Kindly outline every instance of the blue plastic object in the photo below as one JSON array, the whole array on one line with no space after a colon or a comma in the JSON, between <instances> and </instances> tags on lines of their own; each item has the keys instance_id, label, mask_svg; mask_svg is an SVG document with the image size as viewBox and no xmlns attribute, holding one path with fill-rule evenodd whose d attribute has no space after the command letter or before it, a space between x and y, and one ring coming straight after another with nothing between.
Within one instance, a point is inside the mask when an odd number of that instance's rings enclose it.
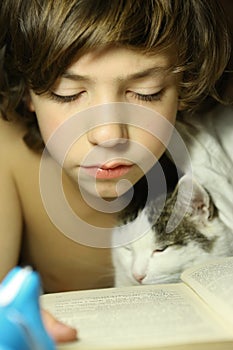
<instances>
[{"instance_id":1,"label":"blue plastic object","mask_svg":"<svg viewBox=\"0 0 233 350\"><path fill-rule=\"evenodd\" d=\"M16 267L9 272L9 273L0 285L0 350L55 350L55 345L53 341L47 333L45 329L41 318L39 301L39 297L41 293L41 288L39 275L29 267L24 268Z\"/></svg>"}]
</instances>

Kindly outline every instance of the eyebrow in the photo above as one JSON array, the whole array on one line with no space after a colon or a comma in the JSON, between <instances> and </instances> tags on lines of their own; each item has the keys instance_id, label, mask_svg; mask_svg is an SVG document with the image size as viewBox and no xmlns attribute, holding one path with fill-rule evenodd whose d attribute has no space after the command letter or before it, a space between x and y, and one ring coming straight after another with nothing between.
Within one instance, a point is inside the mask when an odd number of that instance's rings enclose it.
<instances>
[{"instance_id":1,"label":"eyebrow","mask_svg":"<svg viewBox=\"0 0 233 350\"><path fill-rule=\"evenodd\" d=\"M173 66L166 67L158 66L157 67L153 67L145 69L145 70L123 76L117 77L116 79L117 81L132 80L138 80L144 78L151 77L155 77L159 75L166 75L170 73L171 73L174 68ZM89 82L93 80L89 77L89 76L77 74L71 71L67 71L62 74L61 78L70 79L68 80L76 81L80 81Z\"/></svg>"}]
</instances>

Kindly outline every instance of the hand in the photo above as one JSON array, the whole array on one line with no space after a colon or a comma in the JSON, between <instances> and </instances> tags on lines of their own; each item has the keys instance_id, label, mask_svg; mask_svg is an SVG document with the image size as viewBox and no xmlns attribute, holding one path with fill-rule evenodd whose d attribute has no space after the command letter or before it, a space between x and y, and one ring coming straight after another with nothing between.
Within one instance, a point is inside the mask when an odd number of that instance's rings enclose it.
<instances>
[{"instance_id":1,"label":"hand","mask_svg":"<svg viewBox=\"0 0 233 350\"><path fill-rule=\"evenodd\" d=\"M72 328L73 327L68 326L57 320L47 311L46 310L42 310L42 316L45 327L50 336L53 338L56 343L66 342L73 341L77 340L77 333L76 329Z\"/></svg>"}]
</instances>

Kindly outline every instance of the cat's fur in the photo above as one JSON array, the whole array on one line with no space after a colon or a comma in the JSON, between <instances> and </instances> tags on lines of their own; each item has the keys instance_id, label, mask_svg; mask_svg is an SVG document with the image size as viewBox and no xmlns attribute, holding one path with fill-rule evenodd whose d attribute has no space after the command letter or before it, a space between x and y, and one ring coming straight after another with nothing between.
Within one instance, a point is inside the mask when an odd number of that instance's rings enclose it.
<instances>
[{"instance_id":1,"label":"cat's fur","mask_svg":"<svg viewBox=\"0 0 233 350\"><path fill-rule=\"evenodd\" d=\"M228 171L233 168L230 163L231 159L227 160L220 143L219 152L212 153L213 147L205 147L205 143L208 135L208 146L213 138L213 145L216 150L217 144L215 135L211 140L209 124L206 130L202 127L200 134L200 139L205 141L194 147L194 142L199 143L197 134L190 133L190 139L186 139L196 169L193 170L198 176L198 181L187 175L182 176L175 191L167 199L163 208L161 208L160 198L152 200L139 212L137 217L131 221L130 217L123 217L121 223L125 224L123 233L130 238L130 242L121 246L113 248L113 264L115 268L115 286L123 286L175 282L179 280L181 272L191 266L218 256L233 256L233 228L224 217L233 215L232 209L223 203L231 203L232 199L231 193L233 173ZM186 192L191 180L193 187L191 200L186 214L177 226L168 233L167 225L172 212L175 218L179 213L179 208L187 204ZM119 226L114 229L114 235L121 235ZM202 177L208 188L200 184ZM217 174L220 183L213 183ZM223 193L224 186L229 189L227 193ZM179 188L181 195L177 197L177 188ZM174 203L178 201L178 205L174 209ZM229 141L232 145L232 134ZM138 236L138 231L141 231L141 237ZM215 202L212 198L216 198L218 206ZM215 156L219 156L218 163ZM204 176L206 171L208 177Z\"/></svg>"},{"instance_id":2,"label":"cat's fur","mask_svg":"<svg viewBox=\"0 0 233 350\"><path fill-rule=\"evenodd\" d=\"M185 174L179 181L178 185L174 192L168 196L162 208L160 197L151 201L141 210L136 218L132 222L128 217L128 224L124 226L124 234L130 237L136 236L134 241L126 245L119 247L113 249L113 262L115 269L115 286L127 286L131 285L165 283L178 281L182 271L193 265L207 260L216 256L228 256L233 255L233 230L230 230L220 219L216 208L208 192L198 183L189 176ZM187 199L185 194L191 180L193 189L190 203L186 214L176 228L167 233L167 224L172 212L177 210L186 204ZM122 217L122 223L127 224L127 217ZM141 230L142 236L137 238L137 230ZM115 228L115 234L120 234L120 228ZM142 229L150 227L145 234ZM177 197L178 187L181 194ZM173 207L176 202L176 208Z\"/></svg>"}]
</instances>

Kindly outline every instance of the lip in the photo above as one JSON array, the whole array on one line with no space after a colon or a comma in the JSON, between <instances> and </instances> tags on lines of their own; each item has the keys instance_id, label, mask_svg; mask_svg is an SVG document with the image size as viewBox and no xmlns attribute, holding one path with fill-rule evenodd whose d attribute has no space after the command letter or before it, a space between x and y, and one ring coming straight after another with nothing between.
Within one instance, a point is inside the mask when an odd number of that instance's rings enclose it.
<instances>
[{"instance_id":1,"label":"lip","mask_svg":"<svg viewBox=\"0 0 233 350\"><path fill-rule=\"evenodd\" d=\"M113 163L107 163L103 165L99 166L100 165L86 166L81 166L80 168L87 174L98 179L112 179L120 177L127 174L130 170L132 168L133 164L127 164L117 163L111 162Z\"/></svg>"}]
</instances>

